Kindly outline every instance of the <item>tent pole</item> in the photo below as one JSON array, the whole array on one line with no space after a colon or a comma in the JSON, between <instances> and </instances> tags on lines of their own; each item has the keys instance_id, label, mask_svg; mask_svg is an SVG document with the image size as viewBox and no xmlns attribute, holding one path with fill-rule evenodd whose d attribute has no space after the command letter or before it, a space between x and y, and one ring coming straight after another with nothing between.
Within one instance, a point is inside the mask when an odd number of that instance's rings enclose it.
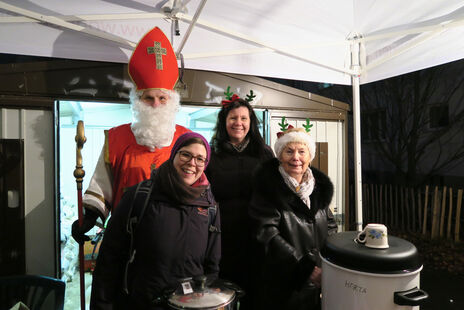
<instances>
[{"instance_id":1,"label":"tent pole","mask_svg":"<svg viewBox=\"0 0 464 310\"><path fill-rule=\"evenodd\" d=\"M176 52L176 55L178 58L183 49L194 27L197 22L200 15L207 1L208 0L202 0L195 13L193 19L190 24L178 48Z\"/></svg>"},{"instance_id":2,"label":"tent pole","mask_svg":"<svg viewBox=\"0 0 464 310\"><path fill-rule=\"evenodd\" d=\"M353 74L351 78L353 93L353 116L354 138L354 154L355 160L354 164L355 178L355 224L358 231L362 231L363 220L362 213L362 178L361 155L361 141L360 118L360 74ZM351 45L351 53L352 69L357 72L360 72L360 43L355 43Z\"/></svg>"},{"instance_id":3,"label":"tent pole","mask_svg":"<svg viewBox=\"0 0 464 310\"><path fill-rule=\"evenodd\" d=\"M212 53L207 51L202 53L196 53L191 55L187 54L184 55L184 59L207 58L207 57L224 56L238 54L245 54L257 52L264 52L269 51L308 63L337 72L351 75L355 73L351 70L322 63L322 62L311 59L288 49L286 49L281 46L277 46L242 33L230 30L218 25L203 21L199 19L194 23L200 25L205 29L235 39L258 46L261 46L251 49L247 49L247 51L241 50L235 53L230 51L224 52L218 52ZM184 14L179 13L177 18L182 21L187 22L192 24L194 20ZM176 55L179 55L185 43L182 43L176 52ZM185 35L182 41L186 41ZM340 44L344 43L346 42L342 42Z\"/></svg>"},{"instance_id":4,"label":"tent pole","mask_svg":"<svg viewBox=\"0 0 464 310\"><path fill-rule=\"evenodd\" d=\"M122 47L132 49L136 47L136 43L130 41L116 35L111 34L103 31L96 30L89 28L76 24L68 22L61 18L54 16L48 16L41 14L15 6L6 3L0 0L0 9L4 9L4 10L28 17L42 23L46 23L79 32L89 35L118 43L122 45Z\"/></svg>"}]
</instances>

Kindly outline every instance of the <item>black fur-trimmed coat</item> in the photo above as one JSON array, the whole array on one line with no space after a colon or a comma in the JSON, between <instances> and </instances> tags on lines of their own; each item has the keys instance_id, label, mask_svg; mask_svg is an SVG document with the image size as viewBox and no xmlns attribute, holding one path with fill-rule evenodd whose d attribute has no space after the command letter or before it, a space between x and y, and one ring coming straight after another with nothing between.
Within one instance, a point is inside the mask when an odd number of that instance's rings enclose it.
<instances>
[{"instance_id":1,"label":"black fur-trimmed coat","mask_svg":"<svg viewBox=\"0 0 464 310\"><path fill-rule=\"evenodd\" d=\"M306 309L313 309L319 301L319 290L309 281L309 277L315 266L320 266L319 250L323 245L328 235L337 232L337 226L329 207L333 194L333 186L328 176L315 168L311 168L315 181L315 188L310 196L311 206L310 210L306 205L285 183L278 169L279 161L274 158L262 164L255 174L253 181L253 194L249 211L252 222L254 236L262 249L262 263L257 287L258 297L255 303L256 309Z\"/></svg>"}]
</instances>

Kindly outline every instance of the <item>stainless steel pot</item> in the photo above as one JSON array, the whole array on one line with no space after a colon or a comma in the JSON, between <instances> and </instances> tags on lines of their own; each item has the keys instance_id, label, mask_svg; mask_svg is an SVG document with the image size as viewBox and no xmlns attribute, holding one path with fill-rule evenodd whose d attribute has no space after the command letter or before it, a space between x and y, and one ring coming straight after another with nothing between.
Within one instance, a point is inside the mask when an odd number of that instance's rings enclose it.
<instances>
[{"instance_id":1,"label":"stainless steel pot","mask_svg":"<svg viewBox=\"0 0 464 310\"><path fill-rule=\"evenodd\" d=\"M206 276L201 276L199 277L186 279L180 282L176 290L167 296L167 305L172 309L217 310L234 310L240 298L244 293L238 286L228 281L220 280L209 281Z\"/></svg>"},{"instance_id":2,"label":"stainless steel pot","mask_svg":"<svg viewBox=\"0 0 464 310\"><path fill-rule=\"evenodd\" d=\"M325 247L321 250L322 266L322 310L374 309L379 310L402 309L418 309L424 300L428 298L428 294L419 288L420 284L420 273L422 266L417 249L413 244L403 239L388 235L388 242L390 246L388 249L372 249L354 241L358 232L343 232L328 237Z\"/></svg>"}]
</instances>

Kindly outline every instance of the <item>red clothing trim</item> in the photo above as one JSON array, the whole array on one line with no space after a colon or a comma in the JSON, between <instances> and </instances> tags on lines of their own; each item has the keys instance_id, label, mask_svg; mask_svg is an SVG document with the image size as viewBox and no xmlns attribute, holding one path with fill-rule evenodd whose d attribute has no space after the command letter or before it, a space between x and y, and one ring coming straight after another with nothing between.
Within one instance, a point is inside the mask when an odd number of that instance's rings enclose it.
<instances>
[{"instance_id":1,"label":"red clothing trim","mask_svg":"<svg viewBox=\"0 0 464 310\"><path fill-rule=\"evenodd\" d=\"M158 167L167 160L169 159L171 150L178 137L183 134L191 130L176 124L176 130L171 145L151 152L146 146L138 145L129 124L125 124L110 129L108 133L108 157L111 169L113 180L112 188L113 190L113 200L110 205L115 208L120 200L125 189L134 185L150 177L151 170Z\"/></svg>"}]
</instances>

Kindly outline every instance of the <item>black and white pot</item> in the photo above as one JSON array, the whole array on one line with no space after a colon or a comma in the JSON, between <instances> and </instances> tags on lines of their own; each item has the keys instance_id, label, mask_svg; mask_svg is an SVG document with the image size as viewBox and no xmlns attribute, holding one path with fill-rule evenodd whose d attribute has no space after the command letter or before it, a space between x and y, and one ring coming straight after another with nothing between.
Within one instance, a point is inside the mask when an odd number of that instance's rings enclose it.
<instances>
[{"instance_id":1,"label":"black and white pot","mask_svg":"<svg viewBox=\"0 0 464 310\"><path fill-rule=\"evenodd\" d=\"M238 302L244 293L241 288L231 282L218 279L213 281L209 281L206 276L202 276L192 279L186 279L180 282L175 291L171 292L166 296L167 304L170 309L211 310L235 310Z\"/></svg>"},{"instance_id":2,"label":"black and white pot","mask_svg":"<svg viewBox=\"0 0 464 310\"><path fill-rule=\"evenodd\" d=\"M358 232L343 232L328 237L325 247L321 250L322 266L322 310L348 310L352 309L363 310L419 309L424 300L428 298L428 294L419 288L420 284L420 273L422 266L417 249L413 244L403 239L392 236L388 236L389 249L377 249L369 248L362 244L358 244L355 240Z\"/></svg>"}]
</instances>

